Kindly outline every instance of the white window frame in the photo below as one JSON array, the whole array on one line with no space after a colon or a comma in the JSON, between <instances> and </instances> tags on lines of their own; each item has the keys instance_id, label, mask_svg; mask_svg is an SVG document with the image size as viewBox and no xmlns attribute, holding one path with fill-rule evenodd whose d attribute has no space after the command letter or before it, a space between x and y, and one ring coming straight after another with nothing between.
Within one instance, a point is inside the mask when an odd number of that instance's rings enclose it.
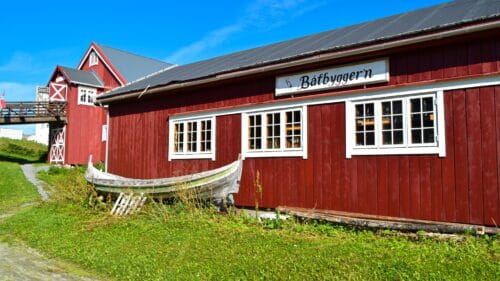
<instances>
[{"instance_id":1,"label":"white window frame","mask_svg":"<svg viewBox=\"0 0 500 281\"><path fill-rule=\"evenodd\" d=\"M89 56L89 67L96 65L98 65L98 57L96 52L94 51L92 51Z\"/></svg>"},{"instance_id":2,"label":"white window frame","mask_svg":"<svg viewBox=\"0 0 500 281\"><path fill-rule=\"evenodd\" d=\"M242 124L241 135L241 144L242 158L263 157L302 157L303 159L307 159L307 149L308 145L307 141L308 137L307 126L307 106L302 106L298 107L293 107L277 109L273 109L253 112L251 111L242 113L241 120ZM286 121L285 114L290 111L300 111L301 115L301 148L286 148L285 144L286 136ZM269 149L265 148L265 142L267 138L267 133L265 119L265 114L280 113L280 149ZM261 115L261 121L262 133L261 137L262 141L262 148L257 150L249 150L248 145L249 138L248 129L249 124L248 120L251 115Z\"/></svg>"},{"instance_id":3,"label":"white window frame","mask_svg":"<svg viewBox=\"0 0 500 281\"><path fill-rule=\"evenodd\" d=\"M97 94L97 90L94 88L79 86L78 89L77 104L79 105L94 106L94 104ZM86 95L87 97L86 96L85 102L80 100L82 95ZM88 96L90 96L92 97L92 101L91 103L87 101Z\"/></svg>"},{"instance_id":4,"label":"white window frame","mask_svg":"<svg viewBox=\"0 0 500 281\"><path fill-rule=\"evenodd\" d=\"M397 96L371 98L352 100L346 100L345 105L346 133L346 158L350 158L354 155L402 155L425 154L438 154L441 158L446 156L444 105L443 90L439 90L430 92L409 94ZM411 121L410 100L414 98L420 98L434 96L434 106L436 117L434 118L435 138L434 143L410 144L411 129L410 123ZM381 142L382 138L381 117L380 103L387 101L393 101L395 100L403 100L403 144L383 145ZM357 146L356 143L355 105L365 103L375 103L374 107L375 115L375 144L368 146Z\"/></svg>"},{"instance_id":5,"label":"white window frame","mask_svg":"<svg viewBox=\"0 0 500 281\"><path fill-rule=\"evenodd\" d=\"M103 142L107 141L108 135L108 126L107 124L103 124L102 127L102 140Z\"/></svg>"},{"instance_id":6,"label":"white window frame","mask_svg":"<svg viewBox=\"0 0 500 281\"><path fill-rule=\"evenodd\" d=\"M170 119L169 122L168 157L169 161L177 159L208 159L215 160L216 152L216 116L209 116L211 117L174 120ZM211 141L211 151L201 151L201 129L200 131L202 121L211 121L211 129L210 133ZM196 145L197 147L196 152L191 152L187 151L187 138L188 140L187 131L187 124L191 122L197 122L196 139ZM174 152L174 148L175 124L184 124L183 139L183 152Z\"/></svg>"}]
</instances>

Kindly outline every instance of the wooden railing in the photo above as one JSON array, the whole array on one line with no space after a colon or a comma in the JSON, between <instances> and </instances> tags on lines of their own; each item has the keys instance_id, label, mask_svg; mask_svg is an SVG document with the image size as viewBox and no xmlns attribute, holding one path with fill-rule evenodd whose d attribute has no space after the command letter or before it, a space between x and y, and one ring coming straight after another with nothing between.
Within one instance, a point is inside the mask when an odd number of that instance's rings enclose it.
<instances>
[{"instance_id":1,"label":"wooden railing","mask_svg":"<svg viewBox=\"0 0 500 281\"><path fill-rule=\"evenodd\" d=\"M39 123L59 121L65 121L66 117L66 102L7 102L5 108L0 109L0 123L6 124L21 123Z\"/></svg>"}]
</instances>

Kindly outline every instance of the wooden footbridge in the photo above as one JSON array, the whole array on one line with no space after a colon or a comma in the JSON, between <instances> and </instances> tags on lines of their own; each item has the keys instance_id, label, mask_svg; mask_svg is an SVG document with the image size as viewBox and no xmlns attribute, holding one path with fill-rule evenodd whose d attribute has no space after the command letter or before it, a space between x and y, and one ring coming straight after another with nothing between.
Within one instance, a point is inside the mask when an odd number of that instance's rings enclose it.
<instances>
[{"instance_id":1,"label":"wooden footbridge","mask_svg":"<svg viewBox=\"0 0 500 281\"><path fill-rule=\"evenodd\" d=\"M7 102L4 108L0 109L0 125L15 124L28 124L43 123L66 122L66 102L43 101L41 102Z\"/></svg>"}]
</instances>

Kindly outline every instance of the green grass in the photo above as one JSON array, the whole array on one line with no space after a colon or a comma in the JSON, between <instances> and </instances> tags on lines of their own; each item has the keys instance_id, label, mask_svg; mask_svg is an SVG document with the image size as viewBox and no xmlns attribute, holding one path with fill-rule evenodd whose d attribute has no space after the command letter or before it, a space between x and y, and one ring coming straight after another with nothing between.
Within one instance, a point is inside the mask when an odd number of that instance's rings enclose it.
<instances>
[{"instance_id":1,"label":"green grass","mask_svg":"<svg viewBox=\"0 0 500 281\"><path fill-rule=\"evenodd\" d=\"M0 240L21 240L53 257L63 259L82 266L92 272L98 272L105 278L113 278L120 280L347 280L500 280L500 248L496 237L477 238L465 235L463 241L439 241L423 237L417 239L393 234L377 234L371 231L354 230L317 222L300 223L292 221L276 223L260 223L242 215L220 215L210 208L198 209L185 202L169 205L149 204L141 214L123 218L110 217L105 206L96 207L88 202L88 195L93 193L82 179L82 169L65 170L54 168L39 176L53 185L60 195L52 201L24 209L14 216L0 222Z\"/></svg>"},{"instance_id":2,"label":"green grass","mask_svg":"<svg viewBox=\"0 0 500 281\"><path fill-rule=\"evenodd\" d=\"M46 162L47 156L48 147L44 145L31 141L23 140L16 140L5 138L0 138L0 161L5 161L21 163Z\"/></svg>"},{"instance_id":3,"label":"green grass","mask_svg":"<svg viewBox=\"0 0 500 281\"><path fill-rule=\"evenodd\" d=\"M5 213L25 203L37 201L39 196L35 187L25 179L24 175L18 164L0 161L0 214Z\"/></svg>"},{"instance_id":4,"label":"green grass","mask_svg":"<svg viewBox=\"0 0 500 281\"><path fill-rule=\"evenodd\" d=\"M368 231L348 230L323 224L309 225L288 222L279 229L268 230L248 219L217 215L209 211L193 211L179 210L179 206L167 207L163 210L128 218L116 219L103 213L70 204L48 203L22 212L0 226L0 236L13 237L27 241L30 246L40 249L50 255L68 260L105 275L120 280L214 280L262 279L321 280L327 279L384 280L410 279L415 280L499 280L500 275L498 259L499 249L497 239L489 237L480 239L468 236L463 242L447 242L424 239L416 241L404 237L384 236Z\"/></svg>"}]
</instances>

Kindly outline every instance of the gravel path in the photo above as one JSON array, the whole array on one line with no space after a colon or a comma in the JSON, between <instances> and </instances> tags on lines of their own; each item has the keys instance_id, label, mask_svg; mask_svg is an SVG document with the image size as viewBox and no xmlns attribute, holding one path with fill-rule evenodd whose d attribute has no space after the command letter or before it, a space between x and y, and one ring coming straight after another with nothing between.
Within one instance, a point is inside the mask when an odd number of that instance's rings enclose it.
<instances>
[{"instance_id":1,"label":"gravel path","mask_svg":"<svg viewBox=\"0 0 500 281\"><path fill-rule=\"evenodd\" d=\"M37 189L43 201L47 201L49 197L48 194L43 187L42 183L36 178L36 175L38 171L43 170L47 171L49 168L49 166L38 166L36 167L31 164L25 164L20 166L24 174L28 181L30 181Z\"/></svg>"},{"instance_id":2,"label":"gravel path","mask_svg":"<svg viewBox=\"0 0 500 281\"><path fill-rule=\"evenodd\" d=\"M11 246L0 242L0 280L37 280L44 281L48 280L61 281L71 281L75 280L82 281L90 281L91 279L67 272L68 270L43 257L41 254L32 249L18 246Z\"/></svg>"},{"instance_id":3,"label":"gravel path","mask_svg":"<svg viewBox=\"0 0 500 281\"><path fill-rule=\"evenodd\" d=\"M0 242L0 281L22 281L44 281L48 280L61 281L86 281L97 280L87 278L75 273L75 270L68 270L74 267L61 263L56 263L48 259L33 249L22 246L15 246ZM20 166L21 167L27 179L36 186L41 197L44 201L48 200L48 195L40 181L36 178L36 174L39 170L48 169L48 166L40 166L36 167L30 164ZM7 213L5 214L0 214L0 221L14 215L14 213ZM23 208L32 205L29 203L19 207ZM84 272L80 270L78 272Z\"/></svg>"}]
</instances>

